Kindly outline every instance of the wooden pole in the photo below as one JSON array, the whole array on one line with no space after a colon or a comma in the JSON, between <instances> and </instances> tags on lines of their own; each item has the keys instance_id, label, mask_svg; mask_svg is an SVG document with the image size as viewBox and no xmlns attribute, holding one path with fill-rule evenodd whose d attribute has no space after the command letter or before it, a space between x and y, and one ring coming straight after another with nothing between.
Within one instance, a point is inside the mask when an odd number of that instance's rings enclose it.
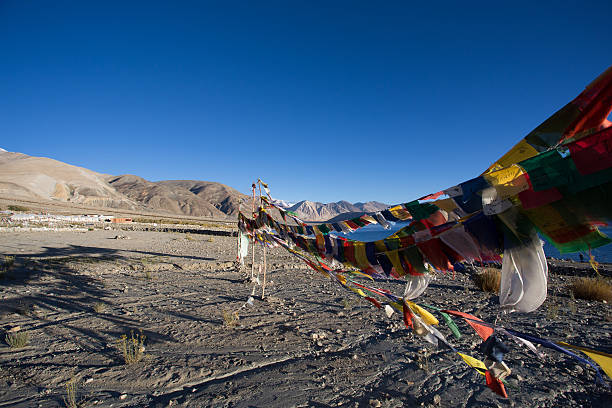
<instances>
[{"instance_id":1,"label":"wooden pole","mask_svg":"<svg viewBox=\"0 0 612 408\"><path fill-rule=\"evenodd\" d=\"M241 237L240 230L241 229L237 228L237 262L240 262L240 239ZM239 199L239 210L238 214L240 214L241 199L240 201Z\"/></svg>"},{"instance_id":2,"label":"wooden pole","mask_svg":"<svg viewBox=\"0 0 612 408\"><path fill-rule=\"evenodd\" d=\"M262 294L262 301L265 297L266 279L267 264L266 263L266 254L265 245L264 247L263 257L264 269L263 279Z\"/></svg>"},{"instance_id":3,"label":"wooden pole","mask_svg":"<svg viewBox=\"0 0 612 408\"><path fill-rule=\"evenodd\" d=\"M253 237L252 244L252 259L251 278L255 277L254 276L254 271L255 251L255 236L253 236ZM254 220L256 215L255 212L255 190L256 186L254 182L252 185L252 199L253 197L252 204L252 212L253 218ZM253 230L253 235L256 234Z\"/></svg>"},{"instance_id":4,"label":"wooden pole","mask_svg":"<svg viewBox=\"0 0 612 408\"><path fill-rule=\"evenodd\" d=\"M263 275L262 296L262 301L265 297L266 277L267 266L266 261L266 247L264 242L263 247L263 263L264 267L263 271ZM263 206L263 202L261 190L261 180L258 180L259 188L260 201L260 205Z\"/></svg>"}]
</instances>

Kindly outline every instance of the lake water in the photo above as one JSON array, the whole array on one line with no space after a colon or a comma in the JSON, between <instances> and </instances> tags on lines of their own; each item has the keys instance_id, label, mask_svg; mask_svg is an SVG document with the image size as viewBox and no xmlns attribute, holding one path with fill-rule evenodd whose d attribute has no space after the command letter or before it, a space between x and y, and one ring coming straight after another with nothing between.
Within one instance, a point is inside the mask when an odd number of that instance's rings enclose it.
<instances>
[{"instance_id":1,"label":"lake water","mask_svg":"<svg viewBox=\"0 0 612 408\"><path fill-rule=\"evenodd\" d=\"M390 229L386 230L378 224L371 224L348 234L337 233L338 236L361 241L373 241L383 239L392 234L408 224L399 222L393 223ZM612 263L612 244L591 250L597 262ZM560 254L553 245L545 240L544 250L547 256L562 259L569 259L579 261L579 253L565 254ZM602 232L609 236L612 236L612 228L601 228ZM588 253L583 253L585 261L589 259Z\"/></svg>"}]
</instances>

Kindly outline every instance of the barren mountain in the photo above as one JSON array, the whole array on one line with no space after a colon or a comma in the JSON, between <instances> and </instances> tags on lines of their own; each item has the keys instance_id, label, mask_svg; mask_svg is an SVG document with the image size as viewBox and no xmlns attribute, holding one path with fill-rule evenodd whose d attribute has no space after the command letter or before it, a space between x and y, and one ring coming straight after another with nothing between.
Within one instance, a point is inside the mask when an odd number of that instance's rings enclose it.
<instances>
[{"instance_id":1,"label":"barren mountain","mask_svg":"<svg viewBox=\"0 0 612 408\"><path fill-rule=\"evenodd\" d=\"M84 168L71 165L50 158L34 157L19 153L0 151L0 196L10 198L43 201L51 200L76 203L94 207L105 207L129 209L137 209L142 207L119 193L104 180L107 176Z\"/></svg>"},{"instance_id":2,"label":"barren mountain","mask_svg":"<svg viewBox=\"0 0 612 408\"><path fill-rule=\"evenodd\" d=\"M369 213L374 212L381 211L387 209L390 205L383 203L375 201L369 201L364 203L358 202L354 204L357 207L363 212Z\"/></svg>"},{"instance_id":3,"label":"barren mountain","mask_svg":"<svg viewBox=\"0 0 612 408\"><path fill-rule=\"evenodd\" d=\"M91 207L138 210L202 217L224 218L237 215L240 200L248 197L234 189L220 183L192 180L171 180L152 182L135 175L110 176L48 158L30 156L20 153L8 152L0 148L0 197L10 199L19 199L43 202L47 201L76 203ZM365 212L374 212L388 207L385 203L373 202L351 204L346 201L326 204L308 201L302 201L288 208L306 221L325 221L339 216L339 214L357 216Z\"/></svg>"},{"instance_id":4,"label":"barren mountain","mask_svg":"<svg viewBox=\"0 0 612 408\"><path fill-rule=\"evenodd\" d=\"M208 201L192 192L188 189L178 185L167 185L162 182L155 183L134 175L123 175L116 177L110 177L108 180L110 185L123 194L135 201L142 203L151 209L164 211L176 214L183 214L193 216L220 217L225 217L225 214Z\"/></svg>"},{"instance_id":5,"label":"barren mountain","mask_svg":"<svg viewBox=\"0 0 612 408\"><path fill-rule=\"evenodd\" d=\"M221 218L237 213L239 200L244 195L229 187L219 183L200 181L173 181L151 182L140 177L131 175L117 176L110 176L48 158L30 156L20 153L8 152L0 148L0 197L11 199L18 199L42 202L47 201L76 203L91 207L139 210L185 215Z\"/></svg>"},{"instance_id":6,"label":"barren mountain","mask_svg":"<svg viewBox=\"0 0 612 408\"><path fill-rule=\"evenodd\" d=\"M230 187L220 183L203 181L187 180L167 180L156 183L171 188L184 188L197 196L205 200L222 212L231 216L237 215L240 201L241 198L247 198L247 196Z\"/></svg>"},{"instance_id":7,"label":"barren mountain","mask_svg":"<svg viewBox=\"0 0 612 408\"><path fill-rule=\"evenodd\" d=\"M351 214L350 218L355 217L367 212L372 212L379 211L388 207L387 204L372 201L365 203L360 203L352 204L346 201L341 201L326 204L304 200L288 208L288 210L295 212L298 217L306 221L326 221L332 219L347 219L343 217L346 214Z\"/></svg>"}]
</instances>

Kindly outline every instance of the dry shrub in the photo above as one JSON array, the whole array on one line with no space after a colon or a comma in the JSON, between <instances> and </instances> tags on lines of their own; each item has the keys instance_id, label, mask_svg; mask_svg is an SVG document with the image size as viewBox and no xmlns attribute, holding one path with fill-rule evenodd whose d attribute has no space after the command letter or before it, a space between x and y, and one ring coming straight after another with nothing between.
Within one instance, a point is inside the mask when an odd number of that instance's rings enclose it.
<instances>
[{"instance_id":1,"label":"dry shrub","mask_svg":"<svg viewBox=\"0 0 612 408\"><path fill-rule=\"evenodd\" d=\"M13 256L5 256L2 265L0 265L0 278L2 278L6 276L10 270L14 265L15 257Z\"/></svg>"},{"instance_id":2,"label":"dry shrub","mask_svg":"<svg viewBox=\"0 0 612 408\"><path fill-rule=\"evenodd\" d=\"M574 297L587 300L605 301L608 302L612 301L612 285L605 279L600 277L594 278L583 277L575 280L570 286L570 290Z\"/></svg>"},{"instance_id":3,"label":"dry shrub","mask_svg":"<svg viewBox=\"0 0 612 408\"><path fill-rule=\"evenodd\" d=\"M6 333L5 340L11 349L24 348L29 342L29 336L28 332L23 331L19 331L14 333Z\"/></svg>"},{"instance_id":4,"label":"dry shrub","mask_svg":"<svg viewBox=\"0 0 612 408\"><path fill-rule=\"evenodd\" d=\"M429 373L430 369L429 364L429 352L427 348L423 348L418 350L417 357L417 365L421 370L422 368L425 372Z\"/></svg>"},{"instance_id":5,"label":"dry shrub","mask_svg":"<svg viewBox=\"0 0 612 408\"><path fill-rule=\"evenodd\" d=\"M499 291L501 279L501 270L494 268L486 268L481 272L473 275L474 282L476 283L477 287L486 292L491 292L498 293Z\"/></svg>"},{"instance_id":6,"label":"dry shrub","mask_svg":"<svg viewBox=\"0 0 612 408\"><path fill-rule=\"evenodd\" d=\"M560 306L560 305L551 300L552 301L548 303L546 314L546 318L549 320L553 320L557 318L559 314Z\"/></svg>"},{"instance_id":7,"label":"dry shrub","mask_svg":"<svg viewBox=\"0 0 612 408\"><path fill-rule=\"evenodd\" d=\"M77 400L77 387L78 389L77 381L75 378L70 379L65 385L66 391L66 397L63 398L64 403L67 408L84 408L88 406L88 401L84 400Z\"/></svg>"},{"instance_id":8,"label":"dry shrub","mask_svg":"<svg viewBox=\"0 0 612 408\"><path fill-rule=\"evenodd\" d=\"M14 266L15 258L14 256L5 256L4 259L4 267L5 267L7 271Z\"/></svg>"},{"instance_id":9,"label":"dry shrub","mask_svg":"<svg viewBox=\"0 0 612 408\"><path fill-rule=\"evenodd\" d=\"M129 337L126 335L122 335L118 342L117 346L119 350L122 354L126 365L132 364L139 361L143 358L145 350L144 343L145 337L142 333L135 335L132 330Z\"/></svg>"},{"instance_id":10,"label":"dry shrub","mask_svg":"<svg viewBox=\"0 0 612 408\"><path fill-rule=\"evenodd\" d=\"M226 327L233 327L237 325L239 320L239 315L237 311L232 312L228 310L223 310L222 313L223 320Z\"/></svg>"},{"instance_id":11,"label":"dry shrub","mask_svg":"<svg viewBox=\"0 0 612 408\"><path fill-rule=\"evenodd\" d=\"M348 300L350 299L343 298L342 301L343 308L346 310L352 310L355 304L355 300L353 299Z\"/></svg>"},{"instance_id":12,"label":"dry shrub","mask_svg":"<svg viewBox=\"0 0 612 408\"><path fill-rule=\"evenodd\" d=\"M103 303L101 302L97 302L93 304L93 310L97 313L101 313L105 311L106 307L107 306Z\"/></svg>"}]
</instances>

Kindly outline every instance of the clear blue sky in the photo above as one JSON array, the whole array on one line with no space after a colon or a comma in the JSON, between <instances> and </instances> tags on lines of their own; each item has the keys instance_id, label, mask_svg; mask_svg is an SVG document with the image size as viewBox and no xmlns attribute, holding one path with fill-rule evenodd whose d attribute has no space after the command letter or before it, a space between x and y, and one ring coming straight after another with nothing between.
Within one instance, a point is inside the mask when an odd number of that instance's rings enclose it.
<instances>
[{"instance_id":1,"label":"clear blue sky","mask_svg":"<svg viewBox=\"0 0 612 408\"><path fill-rule=\"evenodd\" d=\"M612 63L610 50L612 1L503 2L426 2L318 1L179 1L48 1L0 0L0 148L52 158L108 174L136 174L150 180L189 179L219 181L247 193L252 181L259 177L269 183L274 197L288 200L405 202L476 176L527 133L570 100Z\"/></svg>"}]
</instances>

